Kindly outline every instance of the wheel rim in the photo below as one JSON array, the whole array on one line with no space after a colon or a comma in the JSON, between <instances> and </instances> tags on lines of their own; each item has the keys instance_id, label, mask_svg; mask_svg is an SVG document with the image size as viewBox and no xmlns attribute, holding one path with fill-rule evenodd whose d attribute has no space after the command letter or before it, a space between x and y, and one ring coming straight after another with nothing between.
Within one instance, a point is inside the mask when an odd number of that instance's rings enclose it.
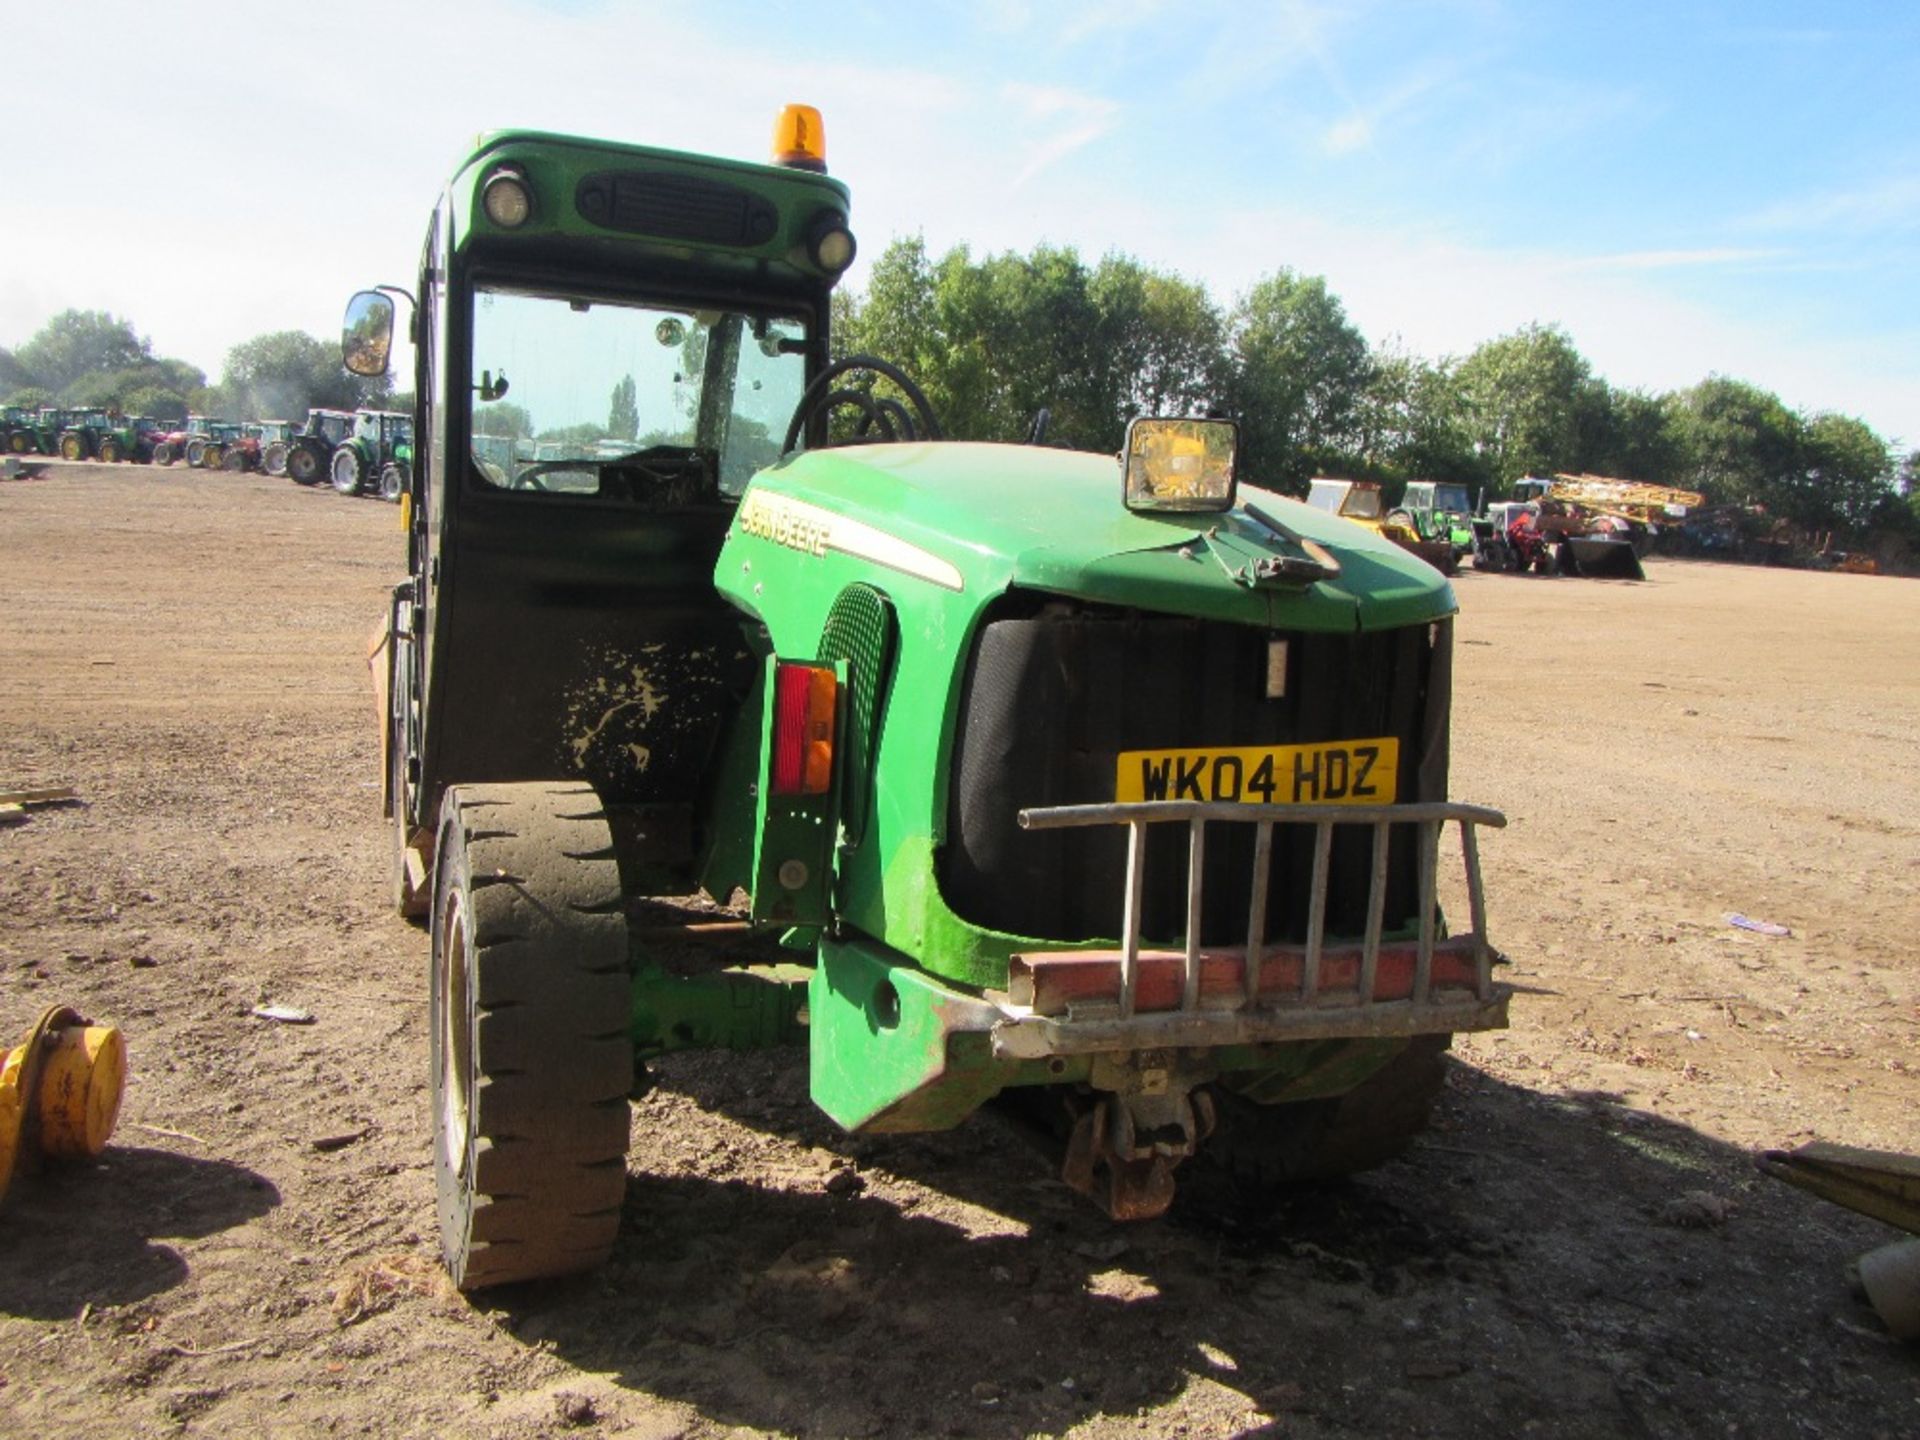
<instances>
[{"instance_id":1,"label":"wheel rim","mask_svg":"<svg viewBox=\"0 0 1920 1440\"><path fill-rule=\"evenodd\" d=\"M440 1132L443 1160L449 1172L464 1183L468 1177L472 1059L471 999L466 958L468 930L464 896L456 886L448 897L442 923L440 991L444 998L441 1016Z\"/></svg>"}]
</instances>

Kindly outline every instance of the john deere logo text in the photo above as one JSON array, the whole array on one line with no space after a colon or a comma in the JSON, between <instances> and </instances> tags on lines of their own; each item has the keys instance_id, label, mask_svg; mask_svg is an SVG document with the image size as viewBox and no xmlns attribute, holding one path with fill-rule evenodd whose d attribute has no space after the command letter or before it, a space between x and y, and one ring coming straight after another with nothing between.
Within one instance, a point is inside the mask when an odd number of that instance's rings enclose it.
<instances>
[{"instance_id":1,"label":"john deere logo text","mask_svg":"<svg viewBox=\"0 0 1920 1440\"><path fill-rule=\"evenodd\" d=\"M747 497L738 520L739 529L744 533L815 556L825 556L831 533L830 524L810 507L803 507L777 496L755 491Z\"/></svg>"}]
</instances>

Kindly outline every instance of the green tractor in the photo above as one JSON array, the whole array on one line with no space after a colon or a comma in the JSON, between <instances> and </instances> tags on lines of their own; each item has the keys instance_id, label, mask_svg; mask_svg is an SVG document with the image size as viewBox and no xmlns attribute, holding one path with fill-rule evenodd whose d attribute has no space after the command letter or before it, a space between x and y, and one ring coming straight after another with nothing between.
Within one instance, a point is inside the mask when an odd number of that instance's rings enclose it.
<instances>
[{"instance_id":1,"label":"green tractor","mask_svg":"<svg viewBox=\"0 0 1920 1440\"><path fill-rule=\"evenodd\" d=\"M328 476L330 461L336 447L352 433L355 421L354 412L312 408L303 427L283 440L270 443L263 449L263 463L269 474L282 474L301 485L314 485Z\"/></svg>"},{"instance_id":2,"label":"green tractor","mask_svg":"<svg viewBox=\"0 0 1920 1440\"><path fill-rule=\"evenodd\" d=\"M0 448L9 453L22 454L34 453L38 448L37 422L39 412L23 407L7 406L0 414Z\"/></svg>"},{"instance_id":3,"label":"green tractor","mask_svg":"<svg viewBox=\"0 0 1920 1440\"><path fill-rule=\"evenodd\" d=\"M1425 541L1445 541L1452 546L1454 563L1473 551L1472 521L1475 511L1466 486L1455 482L1413 481L1408 483L1400 503L1388 516L1389 523L1402 523Z\"/></svg>"},{"instance_id":4,"label":"green tractor","mask_svg":"<svg viewBox=\"0 0 1920 1440\"><path fill-rule=\"evenodd\" d=\"M102 440L112 434L115 428L109 412L101 409L84 409L64 413L56 450L61 457L72 462L97 458Z\"/></svg>"},{"instance_id":5,"label":"green tractor","mask_svg":"<svg viewBox=\"0 0 1920 1440\"><path fill-rule=\"evenodd\" d=\"M1343 1173L1391 1158L1426 1122L1451 1034L1505 1025L1509 998L1487 940L1476 836L1502 816L1447 799L1453 592L1444 578L1385 540L1238 477L1231 421L1143 417L1115 455L946 440L924 393L884 360L830 357L830 293L854 255L846 187L826 174L817 113L789 109L767 166L529 132L484 136L432 212L412 315L417 445L404 510L409 566L374 646L397 907L430 931L430 1078L442 1250L463 1289L587 1269L609 1255L619 1231L636 1089L650 1060L675 1050L807 1046L812 1100L850 1132L943 1131L992 1100L1051 1124L1064 1180L1120 1219L1164 1213L1183 1161L1265 1185ZM509 393L555 434L593 434L631 374L641 423L622 447L589 438L540 457L482 440L475 410ZM342 341L350 371L386 374L398 310L384 288L353 297ZM1443 837L1457 842L1467 915L1447 921L1435 899ZM765 953L710 945L714 907L671 903L702 891L727 909L720 930L767 936Z\"/></svg>"},{"instance_id":6,"label":"green tractor","mask_svg":"<svg viewBox=\"0 0 1920 1440\"><path fill-rule=\"evenodd\" d=\"M223 469L226 456L231 447L246 440L249 426L244 422L208 420L204 434L189 440L185 450L186 463L191 467L216 470Z\"/></svg>"},{"instance_id":7,"label":"green tractor","mask_svg":"<svg viewBox=\"0 0 1920 1440\"><path fill-rule=\"evenodd\" d=\"M335 491L344 495L378 493L381 498L396 504L408 487L413 451L413 416L407 413L361 409L354 414L353 430L334 450L329 462L329 478Z\"/></svg>"}]
</instances>

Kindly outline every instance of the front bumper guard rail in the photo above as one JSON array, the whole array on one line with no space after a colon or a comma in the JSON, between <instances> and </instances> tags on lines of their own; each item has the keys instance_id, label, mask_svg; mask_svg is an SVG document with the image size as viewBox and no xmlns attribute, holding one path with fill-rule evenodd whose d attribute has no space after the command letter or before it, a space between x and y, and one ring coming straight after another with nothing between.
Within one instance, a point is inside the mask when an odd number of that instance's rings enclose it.
<instances>
[{"instance_id":1,"label":"front bumper guard rail","mask_svg":"<svg viewBox=\"0 0 1920 1440\"><path fill-rule=\"evenodd\" d=\"M1061 1017L1003 1005L1007 1018L993 1027L995 1054L1023 1059L1133 1048L1202 1047L1353 1035L1381 1037L1495 1028L1505 1025L1510 988L1494 984L1491 967L1503 958L1488 942L1476 827L1505 827L1501 811L1448 801L1384 805L1263 806L1185 801L1151 801L1025 809L1018 814L1020 826L1033 830L1125 824L1129 833L1118 1002ZM1207 826L1217 822L1257 826L1242 991L1229 1008L1200 1002L1203 950L1199 939ZM1180 1008L1138 1014L1146 831L1151 824L1184 822L1188 827L1188 895ZM1315 836L1306 938L1298 996L1261 996L1261 965L1267 952L1279 949L1264 942L1274 826L1312 826ZM1356 987L1330 1004L1321 984L1332 839L1336 825L1363 825L1372 829L1372 861L1365 930ZM1391 826L1417 825L1420 917L1411 996L1405 999L1375 999L1384 921ZM1434 988L1434 955L1438 941L1436 879L1441 832L1449 822L1459 826L1469 908L1470 931L1446 942L1472 958L1472 989Z\"/></svg>"}]
</instances>

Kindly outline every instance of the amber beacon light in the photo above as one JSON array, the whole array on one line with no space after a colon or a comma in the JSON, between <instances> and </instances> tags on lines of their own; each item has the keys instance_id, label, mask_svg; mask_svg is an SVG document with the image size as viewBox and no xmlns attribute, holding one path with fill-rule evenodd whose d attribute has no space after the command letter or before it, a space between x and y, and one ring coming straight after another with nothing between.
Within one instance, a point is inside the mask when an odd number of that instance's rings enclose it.
<instances>
[{"instance_id":1,"label":"amber beacon light","mask_svg":"<svg viewBox=\"0 0 1920 1440\"><path fill-rule=\"evenodd\" d=\"M772 149L772 162L784 166L823 173L827 170L823 123L818 108L800 104L788 104L781 111L775 126Z\"/></svg>"}]
</instances>

